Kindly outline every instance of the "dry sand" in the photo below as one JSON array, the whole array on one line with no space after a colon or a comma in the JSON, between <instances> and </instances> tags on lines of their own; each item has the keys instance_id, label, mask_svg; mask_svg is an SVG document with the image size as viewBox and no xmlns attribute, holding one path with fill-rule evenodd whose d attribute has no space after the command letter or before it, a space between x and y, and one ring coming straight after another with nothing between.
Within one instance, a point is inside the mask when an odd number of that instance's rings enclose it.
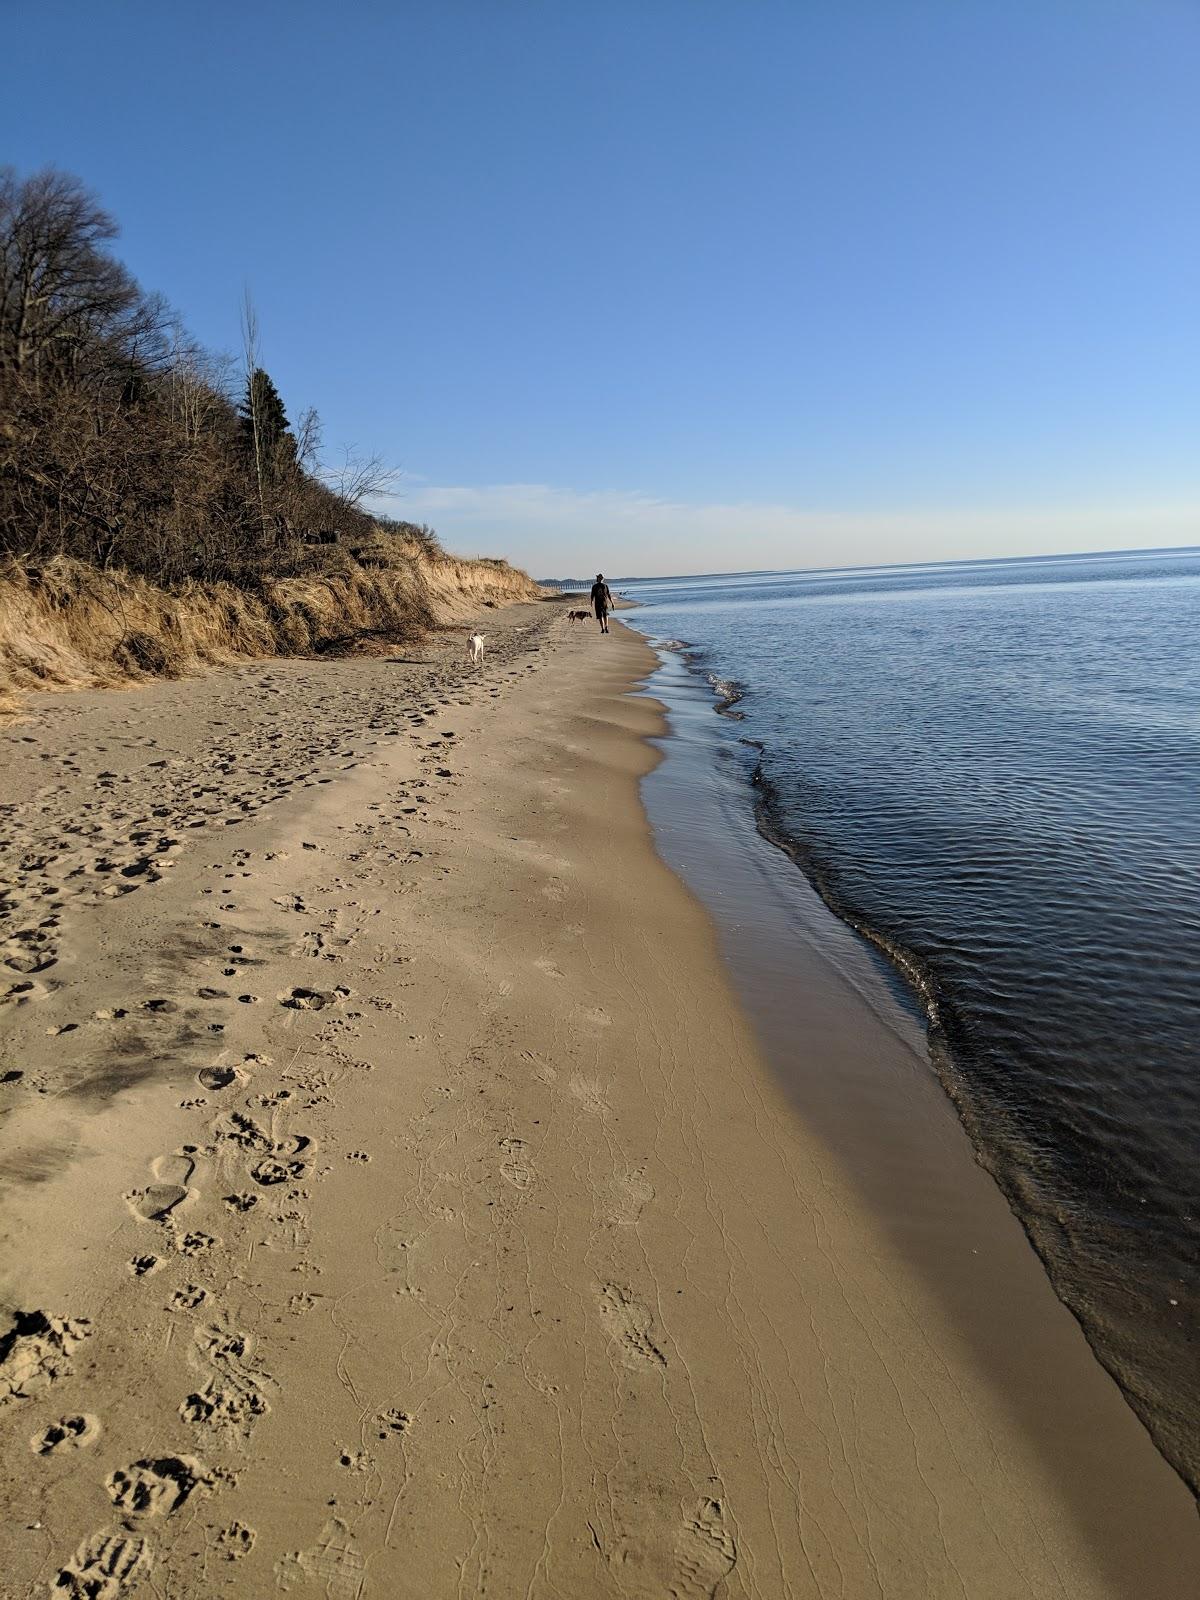
<instances>
[{"instance_id":1,"label":"dry sand","mask_svg":"<svg viewBox=\"0 0 1200 1600\"><path fill-rule=\"evenodd\" d=\"M132 692L39 696L5 737L7 918L22 937L5 946L0 1361L4 1596L588 1597L1134 1597L1173 1600L1197 1593L1196 1511L1051 1296L1025 1292L1038 1266L1025 1247L1004 1254L994 1301L1015 1281L1012 1335L1050 1353L1034 1379L1020 1362L1001 1380L829 1147L777 1086L727 980L708 917L656 855L637 791L660 713L630 691L650 652L623 628L605 640L544 603L488 615L489 653L480 672L431 644L413 661L276 662ZM1076 1398L1045 1409L1054 1442L1039 1425L1037 1396L1004 1390L1029 1381ZM986 1178L964 1161L963 1209Z\"/></svg>"}]
</instances>

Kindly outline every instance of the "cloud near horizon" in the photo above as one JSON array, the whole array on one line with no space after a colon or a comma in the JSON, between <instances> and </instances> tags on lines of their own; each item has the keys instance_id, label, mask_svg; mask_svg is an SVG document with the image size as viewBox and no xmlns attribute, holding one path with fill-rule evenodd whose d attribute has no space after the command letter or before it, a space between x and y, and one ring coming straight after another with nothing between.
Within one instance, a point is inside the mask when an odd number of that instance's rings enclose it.
<instances>
[{"instance_id":1,"label":"cloud near horizon","mask_svg":"<svg viewBox=\"0 0 1200 1600\"><path fill-rule=\"evenodd\" d=\"M409 479L410 488L389 499L389 513L434 524L448 547L470 554L501 555L539 576L577 576L600 567L620 577L743 569L868 565L1179 545L1200 542L1200 507L1189 505L902 510L896 511L828 511L767 502L697 503L670 500L639 491L575 491L537 482L449 487Z\"/></svg>"}]
</instances>

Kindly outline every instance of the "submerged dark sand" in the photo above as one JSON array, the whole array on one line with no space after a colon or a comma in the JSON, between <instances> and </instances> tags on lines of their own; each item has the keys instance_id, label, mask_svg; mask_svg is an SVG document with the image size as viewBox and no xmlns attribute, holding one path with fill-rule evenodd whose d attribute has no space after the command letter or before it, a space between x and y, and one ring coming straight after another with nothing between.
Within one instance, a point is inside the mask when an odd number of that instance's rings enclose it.
<instances>
[{"instance_id":1,"label":"submerged dark sand","mask_svg":"<svg viewBox=\"0 0 1200 1600\"><path fill-rule=\"evenodd\" d=\"M38 961L5 979L3 1254L4 1594L379 1595L993 1597L1192 1596L1200 1572L1195 1507L1089 1353L912 1049L812 940L772 941L777 966L735 965L742 986L765 972L783 1037L754 1031L731 987L711 921L655 853L637 790L661 714L628 691L651 657L623 630L604 640L544 604L489 617L490 653L478 676L451 659L272 664L129 693L42 697L7 735L9 914Z\"/></svg>"}]
</instances>

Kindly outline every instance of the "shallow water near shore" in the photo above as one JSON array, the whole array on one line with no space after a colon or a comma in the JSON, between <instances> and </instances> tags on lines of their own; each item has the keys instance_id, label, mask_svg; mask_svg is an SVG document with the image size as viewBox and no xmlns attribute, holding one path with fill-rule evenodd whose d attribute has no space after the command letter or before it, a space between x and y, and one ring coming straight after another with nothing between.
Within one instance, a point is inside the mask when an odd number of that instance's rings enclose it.
<instances>
[{"instance_id":1,"label":"shallow water near shore","mask_svg":"<svg viewBox=\"0 0 1200 1600\"><path fill-rule=\"evenodd\" d=\"M654 685L686 740L706 747L725 815L781 845L846 921L891 958L892 967L846 927L819 935L838 971L919 1056L927 1024L932 1061L975 1144L1041 1254L1056 1289L1172 1464L1197 1486L1195 1154L1200 1128L1194 1008L1200 985L1200 656L1194 644L1200 553L1164 552L936 567L666 580L626 588L645 608L628 619L651 637L680 644ZM678 841L676 864L715 910L727 891L701 837ZM680 795L678 775L649 780L646 801L658 824ZM759 942L761 1000L778 1014L779 979ZM777 851L757 871L761 885L795 870ZM763 903L736 906L733 919L752 928Z\"/></svg>"}]
</instances>

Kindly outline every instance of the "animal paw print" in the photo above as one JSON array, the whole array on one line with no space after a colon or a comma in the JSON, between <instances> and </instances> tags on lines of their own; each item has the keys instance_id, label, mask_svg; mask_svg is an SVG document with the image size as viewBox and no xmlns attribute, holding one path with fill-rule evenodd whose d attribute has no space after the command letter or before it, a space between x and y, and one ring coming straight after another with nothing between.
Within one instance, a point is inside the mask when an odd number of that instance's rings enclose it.
<instances>
[{"instance_id":1,"label":"animal paw print","mask_svg":"<svg viewBox=\"0 0 1200 1600\"><path fill-rule=\"evenodd\" d=\"M219 1530L216 1539L216 1545L219 1553L226 1560L237 1560L249 1554L253 1547L257 1535L254 1529L238 1521L234 1522Z\"/></svg>"},{"instance_id":2,"label":"animal paw print","mask_svg":"<svg viewBox=\"0 0 1200 1600\"><path fill-rule=\"evenodd\" d=\"M306 1170L304 1162L296 1160L280 1160L274 1157L268 1157L254 1164L250 1169L250 1174L256 1183L264 1187L268 1187L298 1179Z\"/></svg>"},{"instance_id":3,"label":"animal paw print","mask_svg":"<svg viewBox=\"0 0 1200 1600\"><path fill-rule=\"evenodd\" d=\"M407 1432L411 1424L411 1417L405 1412L396 1408L390 1408L377 1414L376 1420L379 1426L378 1438L383 1442L400 1436Z\"/></svg>"},{"instance_id":4,"label":"animal paw print","mask_svg":"<svg viewBox=\"0 0 1200 1600\"><path fill-rule=\"evenodd\" d=\"M203 1305L208 1298L208 1292L205 1288L192 1284L187 1284L173 1293L170 1304L172 1309L182 1311L192 1311Z\"/></svg>"},{"instance_id":5,"label":"animal paw print","mask_svg":"<svg viewBox=\"0 0 1200 1600\"><path fill-rule=\"evenodd\" d=\"M195 1256L206 1253L216 1246L218 1242L214 1237L200 1230L194 1230L183 1235L177 1241L177 1247L180 1253L187 1256Z\"/></svg>"}]
</instances>

